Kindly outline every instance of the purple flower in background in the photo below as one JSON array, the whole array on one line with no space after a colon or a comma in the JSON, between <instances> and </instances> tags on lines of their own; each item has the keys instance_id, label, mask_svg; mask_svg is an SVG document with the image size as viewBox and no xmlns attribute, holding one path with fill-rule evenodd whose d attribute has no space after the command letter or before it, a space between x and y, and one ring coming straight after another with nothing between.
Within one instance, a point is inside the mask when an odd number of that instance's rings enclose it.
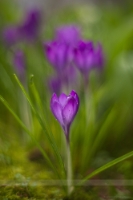
<instances>
[{"instance_id":1,"label":"purple flower in background","mask_svg":"<svg viewBox=\"0 0 133 200\"><path fill-rule=\"evenodd\" d=\"M73 25L67 25L69 26L64 26L60 27L56 30L55 39L52 41L48 42L44 44L44 48L45 50L46 56L51 65L53 65L58 72L61 72L67 66L72 62L73 58L73 50L74 46L76 46L80 38L80 33L79 28Z\"/></svg>"},{"instance_id":2,"label":"purple flower in background","mask_svg":"<svg viewBox=\"0 0 133 200\"><path fill-rule=\"evenodd\" d=\"M12 26L5 28L3 32L3 38L5 42L9 45L13 45L14 44L18 41L19 37L18 30L15 26Z\"/></svg>"},{"instance_id":3,"label":"purple flower in background","mask_svg":"<svg viewBox=\"0 0 133 200\"><path fill-rule=\"evenodd\" d=\"M101 45L97 44L99 45L96 47L94 47L93 43L90 41L80 41L78 45L74 50L74 62L77 68L85 75L87 75L90 70L98 68L96 69L102 69L104 61L102 49Z\"/></svg>"},{"instance_id":4,"label":"purple flower in background","mask_svg":"<svg viewBox=\"0 0 133 200\"><path fill-rule=\"evenodd\" d=\"M44 46L46 54L47 57L51 65L53 65L55 69L59 72L60 72L71 62L72 58L71 51L69 51L69 46L64 43L59 43L55 41L51 41L53 42L45 43Z\"/></svg>"},{"instance_id":5,"label":"purple flower in background","mask_svg":"<svg viewBox=\"0 0 133 200\"><path fill-rule=\"evenodd\" d=\"M19 50L15 52L14 55L14 61L13 59L14 66L16 70L17 75L18 75L22 82L25 78L25 76L26 66L24 53L20 50Z\"/></svg>"},{"instance_id":6,"label":"purple flower in background","mask_svg":"<svg viewBox=\"0 0 133 200\"><path fill-rule=\"evenodd\" d=\"M69 141L69 132L70 126L76 115L78 111L79 107L79 98L76 92L75 91L71 91L71 93L67 96L66 94L62 93L59 97L54 93L51 99L50 107L51 107L52 112L56 119L58 120L62 127L64 131L67 141L68 143Z\"/></svg>"},{"instance_id":7,"label":"purple flower in background","mask_svg":"<svg viewBox=\"0 0 133 200\"><path fill-rule=\"evenodd\" d=\"M73 25L67 25L69 26L65 26L59 27L56 31L55 40L59 41L60 42L65 43L72 46L73 45L78 44L76 43L80 40L81 36L80 30L77 26Z\"/></svg>"},{"instance_id":8,"label":"purple flower in background","mask_svg":"<svg viewBox=\"0 0 133 200\"><path fill-rule=\"evenodd\" d=\"M41 14L40 10L36 9L29 11L26 16L24 21L21 23L15 26L7 27L3 32L3 37L4 39L8 45L12 45L19 41L26 40L31 42L32 41L36 40L39 34L40 27L41 23Z\"/></svg>"},{"instance_id":9,"label":"purple flower in background","mask_svg":"<svg viewBox=\"0 0 133 200\"><path fill-rule=\"evenodd\" d=\"M32 40L37 39L39 32L41 21L41 14L40 10L35 9L33 10L32 10L28 12L24 21L19 27L19 33L21 37L21 38L25 39L29 41L34 41Z\"/></svg>"}]
</instances>

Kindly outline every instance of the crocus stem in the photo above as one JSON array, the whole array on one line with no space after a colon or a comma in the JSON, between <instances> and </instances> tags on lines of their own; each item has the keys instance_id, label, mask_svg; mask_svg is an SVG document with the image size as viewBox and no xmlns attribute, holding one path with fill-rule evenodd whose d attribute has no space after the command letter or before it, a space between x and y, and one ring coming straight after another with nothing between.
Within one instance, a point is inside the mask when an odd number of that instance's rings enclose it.
<instances>
[{"instance_id":1,"label":"crocus stem","mask_svg":"<svg viewBox=\"0 0 133 200\"><path fill-rule=\"evenodd\" d=\"M72 180L72 169L71 158L70 145L68 141L67 142L67 152L66 150L67 154L67 187L68 191L67 189L68 193L68 197L70 195L73 189Z\"/></svg>"}]
</instances>

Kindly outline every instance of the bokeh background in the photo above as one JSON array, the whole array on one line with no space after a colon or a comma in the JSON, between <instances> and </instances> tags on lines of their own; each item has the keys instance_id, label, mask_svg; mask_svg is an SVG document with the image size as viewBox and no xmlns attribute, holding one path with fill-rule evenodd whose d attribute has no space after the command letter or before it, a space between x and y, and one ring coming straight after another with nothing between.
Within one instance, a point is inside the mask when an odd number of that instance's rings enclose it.
<instances>
[{"instance_id":1,"label":"bokeh background","mask_svg":"<svg viewBox=\"0 0 133 200\"><path fill-rule=\"evenodd\" d=\"M19 1L15 0L5 0L0 2L0 94L8 103L10 107L33 133L33 137L38 141L49 156L52 161L56 163L53 151L37 119L12 74L16 73L30 97L35 107L43 116L47 125L52 132L63 158L63 134L60 125L54 118L50 110L49 102L53 91L49 85L49 78L53 77L55 73L53 68L48 61L43 44L48 41L54 39L55 30L61 26L73 24L79 27L84 39L93 41L96 45L99 41L102 46L104 54L104 67L99 76L93 72L89 74L90 79L87 94L85 89L82 75L78 72L78 78L73 84L63 88L61 92L65 92L68 94L74 88L79 95L80 99L80 108L78 114L71 127L71 148L73 164L74 178L80 179L95 169L112 160L133 150L133 2L129 0L125 1L102 1L98 0L92 1L44 0L29 1L23 0ZM31 180L36 180L55 179L54 173L52 173L38 148L33 140L29 137L6 107L0 101L0 178L1 184L9 183L9 181L17 181L21 183ZM40 14L39 29L36 39L26 38L22 38L14 42L11 37L11 33L5 36L5 30L22 24L25 20L28 12L35 9L39 10ZM132 179L132 173L133 167L132 158L125 161L118 166L104 172L97 178L114 179ZM16 68L15 56L18 51L25 68L22 78ZM17 195L16 190L4 188L0 190L2 198L6 197L9 190L11 195ZM36 195L30 187L30 193L26 192L28 198L33 196L43 198L42 189ZM39 107L32 85L33 81L40 98L42 107ZM121 188L125 195L127 190L129 197L132 196L132 190ZM55 196L60 195L61 191L51 189ZM113 195L119 194L118 189L114 188ZM86 114L86 109L89 109L88 116ZM18 198L25 198L24 197L18 194ZM106 192L108 197L110 191ZM23 57L20 53L23 52Z\"/></svg>"}]
</instances>

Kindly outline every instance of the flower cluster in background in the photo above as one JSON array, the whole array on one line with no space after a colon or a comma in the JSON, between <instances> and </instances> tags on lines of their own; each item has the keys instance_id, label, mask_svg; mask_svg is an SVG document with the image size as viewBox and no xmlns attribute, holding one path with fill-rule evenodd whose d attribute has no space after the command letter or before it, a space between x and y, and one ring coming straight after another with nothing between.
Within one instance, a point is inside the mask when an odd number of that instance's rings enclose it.
<instances>
[{"instance_id":1,"label":"flower cluster in background","mask_svg":"<svg viewBox=\"0 0 133 200\"><path fill-rule=\"evenodd\" d=\"M86 41L82 39L82 36L80 30L77 26L73 25L67 25L69 26L64 26L59 28L56 30L54 39L51 41L47 42L44 44L45 54L50 64L52 65L56 75L54 77L50 77L49 80L49 84L52 91L53 92L55 92L59 94L64 89L68 91L71 89L69 88L75 88L77 84L78 86L79 75L78 70L82 74L84 79L88 79L90 70L95 70L100 71L103 69L104 63L104 59L103 50L101 44L93 45L95 44L91 41Z\"/></svg>"},{"instance_id":2,"label":"flower cluster in background","mask_svg":"<svg viewBox=\"0 0 133 200\"><path fill-rule=\"evenodd\" d=\"M5 27L2 33L3 35L3 42L5 46L5 43L8 50L9 50L12 58L12 64L14 67L15 72L23 83L26 81L26 73L27 75L26 64L27 66L26 59L25 48L27 48L27 45L31 45L31 44L35 46L36 42L40 40L40 36L42 25L42 14L41 10L37 9L33 8L35 9L32 9L27 12L26 13L24 17L20 23L12 25L9 25Z\"/></svg>"}]
</instances>

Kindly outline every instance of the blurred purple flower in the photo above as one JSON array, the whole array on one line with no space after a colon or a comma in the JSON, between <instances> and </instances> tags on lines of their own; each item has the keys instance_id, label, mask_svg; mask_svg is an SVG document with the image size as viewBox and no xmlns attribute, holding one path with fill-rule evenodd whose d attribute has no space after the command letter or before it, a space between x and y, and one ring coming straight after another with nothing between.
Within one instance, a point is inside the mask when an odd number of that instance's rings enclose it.
<instances>
[{"instance_id":1,"label":"blurred purple flower","mask_svg":"<svg viewBox=\"0 0 133 200\"><path fill-rule=\"evenodd\" d=\"M15 70L16 68L16 72L18 76L21 80L22 82L25 78L25 76L26 66L24 53L20 50L19 50L15 52L14 55L14 59L13 59Z\"/></svg>"},{"instance_id":2,"label":"blurred purple flower","mask_svg":"<svg viewBox=\"0 0 133 200\"><path fill-rule=\"evenodd\" d=\"M68 143L69 141L69 134L70 126L76 115L78 111L79 107L79 98L76 92L75 91L71 91L71 93L67 96L66 94L62 93L58 98L56 94L54 93L51 99L51 103L50 104L51 110L56 119L58 120L62 127L64 131L67 141Z\"/></svg>"},{"instance_id":3,"label":"blurred purple flower","mask_svg":"<svg viewBox=\"0 0 133 200\"><path fill-rule=\"evenodd\" d=\"M47 58L51 64L52 65L53 65L55 69L59 72L61 72L72 60L72 51L70 51L69 46L64 43L59 43L55 41L51 41L53 42L48 42L44 44L44 46Z\"/></svg>"},{"instance_id":4,"label":"blurred purple flower","mask_svg":"<svg viewBox=\"0 0 133 200\"><path fill-rule=\"evenodd\" d=\"M104 60L102 49L101 45L99 43L97 47L94 47L93 43L90 41L80 41L77 47L75 48L74 49L74 62L78 69L85 75L87 75L90 70L95 69L101 69L103 68Z\"/></svg>"},{"instance_id":5,"label":"blurred purple flower","mask_svg":"<svg viewBox=\"0 0 133 200\"><path fill-rule=\"evenodd\" d=\"M12 45L19 41L25 40L29 42L36 40L39 34L40 27L41 23L41 14L40 10L36 9L29 11L26 16L24 21L21 23L15 26L7 27L3 32L3 37L6 42L8 45Z\"/></svg>"},{"instance_id":6,"label":"blurred purple flower","mask_svg":"<svg viewBox=\"0 0 133 200\"><path fill-rule=\"evenodd\" d=\"M19 27L18 30L19 28L19 33L21 37L21 38L25 39L29 41L33 41L33 40L37 39L39 32L41 21L41 14L40 10L35 9L33 10L32 10L28 12L24 21Z\"/></svg>"},{"instance_id":7,"label":"blurred purple flower","mask_svg":"<svg viewBox=\"0 0 133 200\"><path fill-rule=\"evenodd\" d=\"M19 37L18 30L15 26L11 26L6 28L5 28L3 32L3 38L7 45L12 45L14 44L18 41Z\"/></svg>"},{"instance_id":8,"label":"blurred purple flower","mask_svg":"<svg viewBox=\"0 0 133 200\"><path fill-rule=\"evenodd\" d=\"M79 28L73 25L67 25L69 26L64 26L60 27L56 30L55 39L52 41L48 42L44 44L44 48L46 53L46 56L51 65L53 65L58 72L60 72L64 70L66 66L67 67L72 62L73 58L73 50L74 46L76 46L80 38L80 33Z\"/></svg>"},{"instance_id":9,"label":"blurred purple flower","mask_svg":"<svg viewBox=\"0 0 133 200\"><path fill-rule=\"evenodd\" d=\"M72 46L76 44L77 44L77 43L80 39L81 37L80 30L77 26L73 25L69 25L67 26L68 25L60 27L56 30L55 40L56 40L62 43L65 43Z\"/></svg>"}]
</instances>

